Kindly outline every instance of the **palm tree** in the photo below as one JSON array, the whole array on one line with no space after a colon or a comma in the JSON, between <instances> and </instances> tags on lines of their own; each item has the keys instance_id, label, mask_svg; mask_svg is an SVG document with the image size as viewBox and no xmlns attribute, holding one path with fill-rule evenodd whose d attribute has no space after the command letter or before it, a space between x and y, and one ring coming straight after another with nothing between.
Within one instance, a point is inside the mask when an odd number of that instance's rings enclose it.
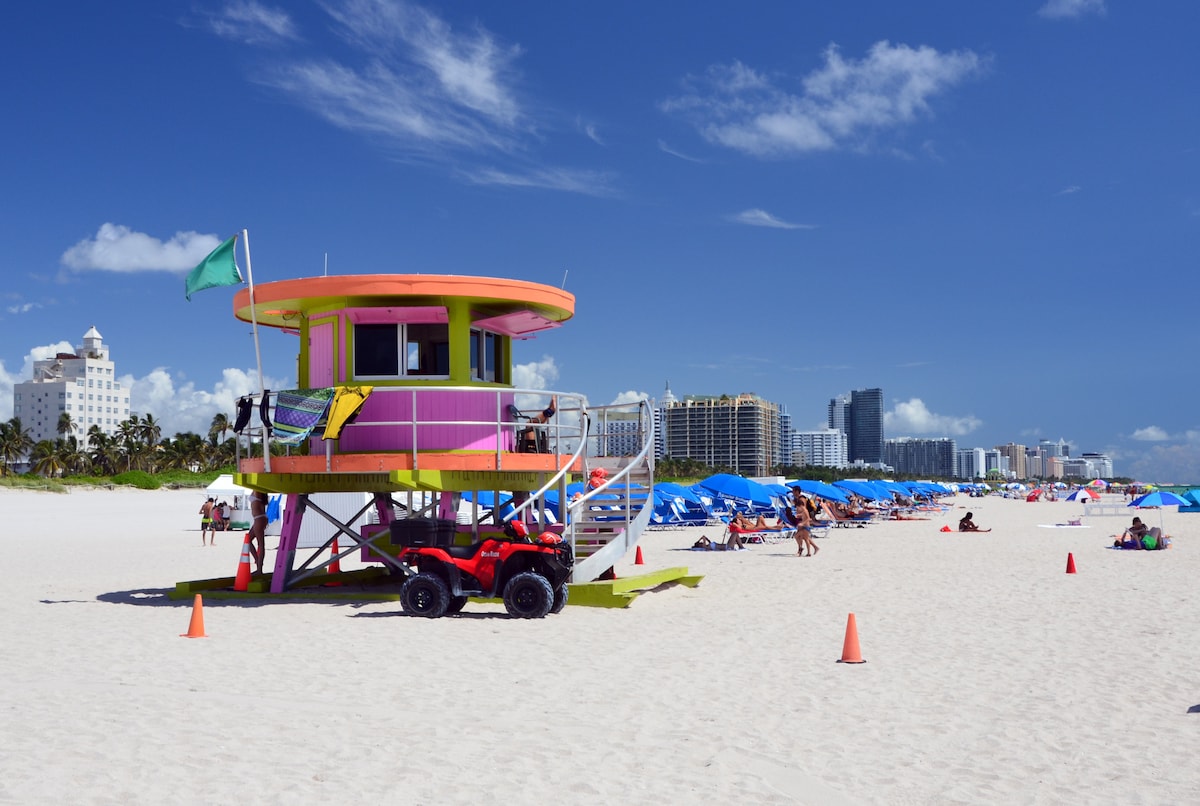
<instances>
[{"instance_id":1,"label":"palm tree","mask_svg":"<svg viewBox=\"0 0 1200 806\"><path fill-rule=\"evenodd\" d=\"M32 469L35 473L48 477L57 477L62 475L64 468L56 443L61 441L52 442L48 440L41 440L34 445L30 458L32 465Z\"/></svg>"},{"instance_id":2,"label":"palm tree","mask_svg":"<svg viewBox=\"0 0 1200 806\"><path fill-rule=\"evenodd\" d=\"M128 419L118 423L116 438L123 457L125 459L126 471L131 470L133 465L133 460L137 451L139 441L140 442L137 425L134 419Z\"/></svg>"},{"instance_id":3,"label":"palm tree","mask_svg":"<svg viewBox=\"0 0 1200 806\"><path fill-rule=\"evenodd\" d=\"M58 435L64 438L73 434L75 427L75 423L70 413L64 411L59 414L56 430Z\"/></svg>"},{"instance_id":4,"label":"palm tree","mask_svg":"<svg viewBox=\"0 0 1200 806\"><path fill-rule=\"evenodd\" d=\"M138 434L147 446L155 446L161 441L161 426L155 419L152 414L147 413L137 425L137 430Z\"/></svg>"},{"instance_id":5,"label":"palm tree","mask_svg":"<svg viewBox=\"0 0 1200 806\"><path fill-rule=\"evenodd\" d=\"M209 437L215 439L218 433L220 437L219 442L224 442L226 433L229 431L232 425L227 414L223 413L217 413L212 419L208 434Z\"/></svg>"},{"instance_id":6,"label":"palm tree","mask_svg":"<svg viewBox=\"0 0 1200 806\"><path fill-rule=\"evenodd\" d=\"M29 453L34 446L34 442L29 431L23 428L19 417L13 417L8 421L0 424L0 458L3 462L3 474L8 475L10 465Z\"/></svg>"}]
</instances>

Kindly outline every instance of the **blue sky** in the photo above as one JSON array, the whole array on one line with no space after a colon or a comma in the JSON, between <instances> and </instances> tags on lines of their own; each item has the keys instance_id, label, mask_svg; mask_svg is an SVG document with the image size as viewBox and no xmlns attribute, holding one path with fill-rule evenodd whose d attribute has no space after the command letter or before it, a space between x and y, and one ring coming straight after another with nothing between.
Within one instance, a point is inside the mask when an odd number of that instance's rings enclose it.
<instances>
[{"instance_id":1,"label":"blue sky","mask_svg":"<svg viewBox=\"0 0 1200 806\"><path fill-rule=\"evenodd\" d=\"M95 324L132 387L134 408L157 416L168 431L199 430L256 383L250 328L232 318L230 288L183 297L183 275L223 238L247 227L256 282L331 274L416 272L506 276L568 287L577 297L577 316L563 328L516 347L521 383L585 394L595 404L641 395L753 393L785 405L798 428L821 427L829 398L856 388L884 389L887 436L953 436L962 448L1063 438L1079 451L1108 451L1118 474L1159 481L1200 482L1200 421L1188 359L1195 345L1192 284L1200 225L1199 4L1097 0L878 2L413 4L370 0L291 2L131 2L22 4L7 11L1 51L6 119L0 130L0 226L9 256L0 303L0 419L12 416L11 384L28 378L32 359L76 343ZM267 330L262 349L269 386L295 385L293 338Z\"/></svg>"}]
</instances>

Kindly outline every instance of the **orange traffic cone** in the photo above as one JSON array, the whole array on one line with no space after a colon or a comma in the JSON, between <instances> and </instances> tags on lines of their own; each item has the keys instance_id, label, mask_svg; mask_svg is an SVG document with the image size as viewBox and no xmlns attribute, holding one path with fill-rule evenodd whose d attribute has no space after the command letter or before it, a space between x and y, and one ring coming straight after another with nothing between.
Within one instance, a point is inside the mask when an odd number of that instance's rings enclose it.
<instances>
[{"instance_id":1,"label":"orange traffic cone","mask_svg":"<svg viewBox=\"0 0 1200 806\"><path fill-rule=\"evenodd\" d=\"M247 532L244 540L243 547L234 583L234 590L240 592L244 592L248 590L248 585L251 578L251 549L249 532Z\"/></svg>"},{"instance_id":2,"label":"orange traffic cone","mask_svg":"<svg viewBox=\"0 0 1200 806\"><path fill-rule=\"evenodd\" d=\"M634 563L636 565L643 565L644 563L643 555L641 545L636 548L635 560Z\"/></svg>"},{"instance_id":3,"label":"orange traffic cone","mask_svg":"<svg viewBox=\"0 0 1200 806\"><path fill-rule=\"evenodd\" d=\"M327 574L341 574L340 561L337 557L339 549L337 540L335 536L331 545L331 556L335 558L331 562L327 568ZM341 586L343 583L336 581L325 582L323 586L330 587Z\"/></svg>"},{"instance_id":4,"label":"orange traffic cone","mask_svg":"<svg viewBox=\"0 0 1200 806\"><path fill-rule=\"evenodd\" d=\"M1076 574L1076 569L1075 562L1073 557L1073 553L1069 552L1068 557L1066 569L1066 574Z\"/></svg>"},{"instance_id":5,"label":"orange traffic cone","mask_svg":"<svg viewBox=\"0 0 1200 806\"><path fill-rule=\"evenodd\" d=\"M842 655L838 662L843 663L857 664L865 662L861 655L856 625L855 614L850 612L848 619L845 635L844 644Z\"/></svg>"},{"instance_id":6,"label":"orange traffic cone","mask_svg":"<svg viewBox=\"0 0 1200 806\"><path fill-rule=\"evenodd\" d=\"M198 638L206 638L203 620L202 601L201 594L195 594L193 607L187 634L186 632L179 637Z\"/></svg>"}]
</instances>

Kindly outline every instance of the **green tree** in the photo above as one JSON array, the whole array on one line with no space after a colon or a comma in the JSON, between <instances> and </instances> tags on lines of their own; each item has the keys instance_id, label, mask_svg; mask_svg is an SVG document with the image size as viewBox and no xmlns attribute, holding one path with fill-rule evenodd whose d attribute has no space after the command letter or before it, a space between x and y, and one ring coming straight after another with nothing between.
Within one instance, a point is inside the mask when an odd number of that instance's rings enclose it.
<instances>
[{"instance_id":1,"label":"green tree","mask_svg":"<svg viewBox=\"0 0 1200 806\"><path fill-rule=\"evenodd\" d=\"M3 475L8 475L12 464L29 454L34 446L34 441L29 431L23 428L19 417L14 417L6 422L0 424L0 459L3 463Z\"/></svg>"}]
</instances>

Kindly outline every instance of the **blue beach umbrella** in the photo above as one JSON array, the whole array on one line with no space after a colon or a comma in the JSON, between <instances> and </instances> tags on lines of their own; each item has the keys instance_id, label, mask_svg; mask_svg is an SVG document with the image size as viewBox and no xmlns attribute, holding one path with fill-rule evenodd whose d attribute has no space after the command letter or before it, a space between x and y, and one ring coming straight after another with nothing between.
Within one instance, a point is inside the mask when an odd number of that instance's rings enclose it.
<instances>
[{"instance_id":1,"label":"blue beach umbrella","mask_svg":"<svg viewBox=\"0 0 1200 806\"><path fill-rule=\"evenodd\" d=\"M790 482L788 486L797 487L806 493L828 499L848 504L849 499L845 491L833 485L814 480L798 480Z\"/></svg>"},{"instance_id":2,"label":"blue beach umbrella","mask_svg":"<svg viewBox=\"0 0 1200 806\"><path fill-rule=\"evenodd\" d=\"M708 491L713 495L735 505L770 511L773 507L771 491L763 485L741 476L721 473L711 476L693 485Z\"/></svg>"},{"instance_id":3,"label":"blue beach umbrella","mask_svg":"<svg viewBox=\"0 0 1200 806\"><path fill-rule=\"evenodd\" d=\"M891 495L868 483L846 480L833 482L833 486L855 494L867 500L875 500L880 501L884 500L891 501Z\"/></svg>"},{"instance_id":4,"label":"blue beach umbrella","mask_svg":"<svg viewBox=\"0 0 1200 806\"><path fill-rule=\"evenodd\" d=\"M1133 507L1160 507L1160 530L1163 526L1162 507L1171 506L1187 506L1189 501L1169 491L1156 490L1134 499L1128 506Z\"/></svg>"}]
</instances>

